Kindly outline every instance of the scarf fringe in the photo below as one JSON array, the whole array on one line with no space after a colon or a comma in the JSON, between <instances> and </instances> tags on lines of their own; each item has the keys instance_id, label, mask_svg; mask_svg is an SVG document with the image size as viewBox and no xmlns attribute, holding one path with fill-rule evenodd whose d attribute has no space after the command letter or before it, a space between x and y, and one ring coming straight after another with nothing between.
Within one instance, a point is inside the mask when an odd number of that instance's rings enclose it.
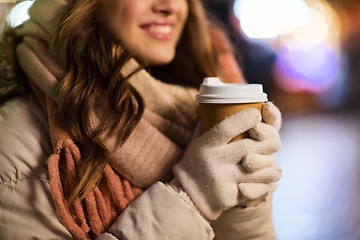
<instances>
[{"instance_id":1,"label":"scarf fringe","mask_svg":"<svg viewBox=\"0 0 360 240\"><path fill-rule=\"evenodd\" d=\"M135 198L141 194L141 190L131 186L130 182L122 178L112 170L108 164L104 170L103 177L99 184L86 196L84 200L80 201L77 198L72 206L68 209L66 197L74 190L78 174L77 170L82 162L81 156L78 148L71 139L67 139L58 141L54 154L49 157L48 161L48 165L50 177L51 188L59 218L63 225L68 229L75 239L90 239L98 236L109 228L120 212L124 210ZM66 173L61 171L66 167Z\"/></svg>"}]
</instances>

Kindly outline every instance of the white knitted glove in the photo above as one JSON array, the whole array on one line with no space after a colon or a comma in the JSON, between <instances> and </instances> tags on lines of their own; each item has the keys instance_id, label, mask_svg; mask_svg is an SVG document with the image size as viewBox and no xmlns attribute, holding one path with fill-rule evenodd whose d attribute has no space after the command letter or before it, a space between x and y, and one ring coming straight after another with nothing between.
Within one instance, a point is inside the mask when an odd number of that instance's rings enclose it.
<instances>
[{"instance_id":1,"label":"white knitted glove","mask_svg":"<svg viewBox=\"0 0 360 240\"><path fill-rule=\"evenodd\" d=\"M263 105L262 112L263 122L258 124L253 128L249 130L250 137L259 141L272 141L276 142L279 141L278 131L281 125L281 114L277 107L270 102L268 102ZM238 187L241 194L241 205L249 206L253 206L263 201L266 196L271 193L276 189L277 183L272 182L268 183L239 183ZM276 165L276 158L274 154L266 154L266 155L255 153L251 153L245 156L241 162L241 166L249 173L258 171L260 169Z\"/></svg>"},{"instance_id":2,"label":"white knitted glove","mask_svg":"<svg viewBox=\"0 0 360 240\"><path fill-rule=\"evenodd\" d=\"M212 220L217 218L223 210L233 207L244 200L244 197L252 197L260 192L263 194L265 187L260 191L252 191L251 185L238 185L241 183L259 183L261 187L265 184L277 181L281 175L281 169L273 164L263 164L268 160L268 156L278 151L281 146L279 137L276 130L271 126L261 122L261 115L259 111L250 108L242 111L227 118L199 137L199 131L196 131L182 159L174 168L174 174L179 180L186 192L197 207L208 219ZM253 139L248 138L229 143L230 139L250 129L250 135ZM257 161L261 164L251 164L254 158L259 159L258 156L262 159ZM249 168L247 170L239 164L244 158L244 165Z\"/></svg>"}]
</instances>

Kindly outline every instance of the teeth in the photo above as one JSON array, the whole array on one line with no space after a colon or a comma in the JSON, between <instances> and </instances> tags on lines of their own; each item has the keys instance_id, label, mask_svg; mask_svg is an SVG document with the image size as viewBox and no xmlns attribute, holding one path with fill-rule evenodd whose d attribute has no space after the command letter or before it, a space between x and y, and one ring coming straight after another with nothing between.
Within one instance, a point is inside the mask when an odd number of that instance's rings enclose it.
<instances>
[{"instance_id":1,"label":"teeth","mask_svg":"<svg viewBox=\"0 0 360 240\"><path fill-rule=\"evenodd\" d=\"M149 28L149 32L150 31L154 33L168 34L171 33L172 29L171 26L162 26L156 25L158 26L152 26Z\"/></svg>"}]
</instances>

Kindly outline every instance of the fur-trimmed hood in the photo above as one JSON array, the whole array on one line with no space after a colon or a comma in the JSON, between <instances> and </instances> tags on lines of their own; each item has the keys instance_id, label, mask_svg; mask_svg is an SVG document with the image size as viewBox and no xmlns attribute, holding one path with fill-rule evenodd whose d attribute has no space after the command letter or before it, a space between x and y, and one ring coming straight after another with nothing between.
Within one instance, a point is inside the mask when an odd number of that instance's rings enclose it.
<instances>
[{"instance_id":1,"label":"fur-trimmed hood","mask_svg":"<svg viewBox=\"0 0 360 240\"><path fill-rule=\"evenodd\" d=\"M15 49L17 45L21 40L21 38L15 34L15 29L9 27L5 27L1 36L0 41L0 103L16 95L25 95L30 96L30 91L28 89L24 74L17 62L16 58Z\"/></svg>"}]
</instances>

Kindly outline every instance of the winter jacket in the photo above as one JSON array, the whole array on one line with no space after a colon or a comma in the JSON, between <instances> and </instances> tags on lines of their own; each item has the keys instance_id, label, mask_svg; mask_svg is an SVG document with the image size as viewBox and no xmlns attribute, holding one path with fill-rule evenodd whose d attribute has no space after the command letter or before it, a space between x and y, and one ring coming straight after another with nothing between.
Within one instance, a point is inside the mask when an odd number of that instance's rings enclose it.
<instances>
[{"instance_id":1,"label":"winter jacket","mask_svg":"<svg viewBox=\"0 0 360 240\"><path fill-rule=\"evenodd\" d=\"M50 190L49 179L46 161L52 150L45 114L37 103L24 97L15 97L0 106L0 232L0 239L72 239L71 235L58 220ZM201 217L198 212L188 205L163 183L156 182L128 207L118 218L107 233L102 234L98 239L195 239L199 240L216 239L259 239L270 240L275 238L272 220L271 198L257 207L251 207L246 209L236 208L222 214L220 218L210 224Z\"/></svg>"}]
</instances>

